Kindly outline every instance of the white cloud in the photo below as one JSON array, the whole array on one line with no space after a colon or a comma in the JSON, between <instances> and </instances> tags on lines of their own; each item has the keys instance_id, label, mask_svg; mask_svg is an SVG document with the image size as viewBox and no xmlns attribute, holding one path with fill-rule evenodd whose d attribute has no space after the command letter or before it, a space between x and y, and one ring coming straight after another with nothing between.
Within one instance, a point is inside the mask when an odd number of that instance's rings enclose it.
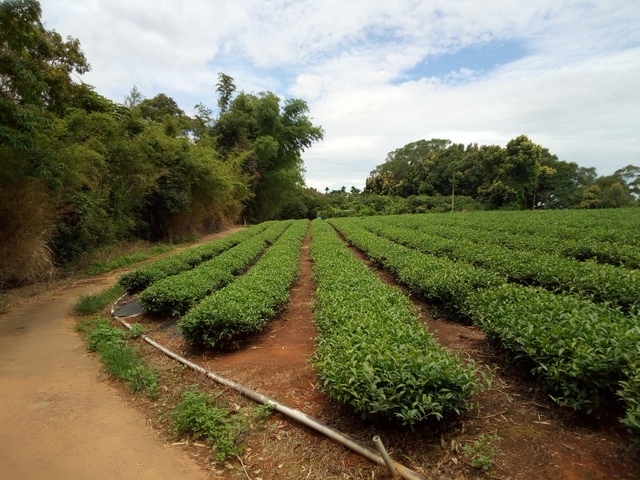
<instances>
[{"instance_id":1,"label":"white cloud","mask_svg":"<svg viewBox=\"0 0 640 480\"><path fill-rule=\"evenodd\" d=\"M318 187L362 186L368 174L393 149L422 138L439 137L462 143L505 143L519 134L526 134L562 159L597 168L601 175L631 163L640 164L640 156L636 141L640 128L640 98L637 94L640 75L640 3L626 0L558 1L407 0L355 2L339 0L194 0L187 2L167 0L43 0L43 18L49 28L79 38L93 69L84 79L106 95L119 102L135 83L147 97L162 92L174 97L186 112L198 101L214 107L217 73L222 71L234 77L239 88L246 91L272 90L279 95L307 99L313 119L326 130L325 140L305 153L308 184ZM524 56L499 66L489 63L479 71L462 64L437 77L407 75L415 67L469 47L498 45L502 42L522 45Z\"/></svg>"}]
</instances>

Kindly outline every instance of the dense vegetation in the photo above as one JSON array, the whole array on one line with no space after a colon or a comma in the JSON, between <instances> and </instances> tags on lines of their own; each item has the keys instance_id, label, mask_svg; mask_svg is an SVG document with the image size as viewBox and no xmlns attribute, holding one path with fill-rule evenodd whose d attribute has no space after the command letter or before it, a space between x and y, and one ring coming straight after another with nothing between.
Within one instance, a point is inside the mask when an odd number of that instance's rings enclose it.
<instances>
[{"instance_id":1,"label":"dense vegetation","mask_svg":"<svg viewBox=\"0 0 640 480\"><path fill-rule=\"evenodd\" d=\"M0 287L30 280L50 272L54 266L71 262L102 245L132 238L175 240L240 220L257 221L282 217L292 199L303 189L301 152L323 137L322 129L310 123L306 102L297 99L281 100L271 92L252 94L237 91L233 79L221 73L217 84L218 112L214 113L201 105L196 106L196 115L190 118L173 99L162 93L146 100L135 87L122 105L100 95L89 85L71 79L91 69L77 41L46 29L41 19L41 6L36 0L11 0L0 2L0 43L2 50L0 70L0 216Z\"/></svg>"},{"instance_id":2,"label":"dense vegetation","mask_svg":"<svg viewBox=\"0 0 640 480\"><path fill-rule=\"evenodd\" d=\"M505 148L495 145L488 146L473 144L466 146L442 139L422 140L408 144L388 154L385 162L377 167L367 179L365 193L369 193L407 197L419 195L466 196L482 203L489 208L530 209L569 208L610 208L633 204L640 194L640 168L630 165L617 171L612 176L598 177L594 168L579 167L576 163L562 161L541 146L534 143L524 134L508 142Z\"/></svg>"},{"instance_id":3,"label":"dense vegetation","mask_svg":"<svg viewBox=\"0 0 640 480\"><path fill-rule=\"evenodd\" d=\"M440 346L434 338L417 320L413 304L401 291L386 284L350 252L327 223L317 220L313 221L311 251L317 288L315 314L319 335L313 360L324 387L331 397L349 406L363 417L386 417L412 426L428 418L442 419L447 414L460 413L467 407L469 398L478 387L472 366L464 365L460 359Z\"/></svg>"},{"instance_id":4,"label":"dense vegetation","mask_svg":"<svg viewBox=\"0 0 640 480\"><path fill-rule=\"evenodd\" d=\"M487 212L464 215L426 216L422 215L335 219L330 221L347 240L393 274L413 291L438 307L451 318L472 322L484 329L490 339L500 346L517 367L540 378L545 389L556 402L586 413L601 412L624 403L626 412L622 420L638 436L640 392L637 371L640 343L638 270L625 267L638 241L640 213L636 208L623 210L540 212ZM581 250L567 248L574 237L582 237L588 248ZM494 242L493 238L502 238L504 242ZM507 243L510 234L515 240ZM498 244L509 243L509 248Z\"/></svg>"},{"instance_id":5,"label":"dense vegetation","mask_svg":"<svg viewBox=\"0 0 640 480\"><path fill-rule=\"evenodd\" d=\"M299 99L281 99L272 92L247 93L237 89L234 79L221 72L211 94L218 101L214 112L203 104L196 105L191 116L164 92L145 99L135 86L121 104L103 97L91 85L74 80L91 69L76 38L64 38L44 25L38 0L5 0L0 3L0 163L0 288L32 281L53 272L56 268L76 261L102 246L135 239L177 241L240 221L256 223L268 220L497 209L540 209L599 208L637 205L640 197L640 167L630 165L602 178L592 169L565 162L522 134L504 146L471 144L467 146L440 139L419 140L392 151L370 175L362 192L354 187L322 192L304 186L302 153L324 136L322 128L312 123L306 103ZM589 255L621 257L615 252L601 250L587 252L580 244L566 247ZM624 265L638 264L638 256L631 252Z\"/></svg>"},{"instance_id":6,"label":"dense vegetation","mask_svg":"<svg viewBox=\"0 0 640 480\"><path fill-rule=\"evenodd\" d=\"M477 386L473 369L443 349L416 319L414 307L406 295L384 283L348 250L338 234L451 319L472 323L483 329L517 369L540 379L540 384L557 403L587 414L625 408L622 422L638 435L640 395L637 368L640 355L640 292L637 269L627 267L635 262L634 249L640 238L640 209L589 211L484 212L448 215L402 215L312 221L310 253L317 287L314 314L319 334L312 361L328 394L364 417L387 417L409 425L463 411ZM218 348L236 344L245 335L258 331L287 303L289 289L298 274L301 244L309 223L305 221L266 222L217 241L140 268L120 278L124 287L135 279L150 283L139 297L149 310L166 314L185 314L178 323L185 338L192 345ZM581 237L588 248L577 249L574 240Z\"/></svg>"}]
</instances>

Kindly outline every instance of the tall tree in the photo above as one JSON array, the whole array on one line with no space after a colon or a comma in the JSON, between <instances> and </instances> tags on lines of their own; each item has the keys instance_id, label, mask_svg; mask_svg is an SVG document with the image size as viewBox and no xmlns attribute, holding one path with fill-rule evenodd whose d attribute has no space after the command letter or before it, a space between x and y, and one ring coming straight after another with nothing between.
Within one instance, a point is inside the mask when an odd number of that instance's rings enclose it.
<instances>
[{"instance_id":1,"label":"tall tree","mask_svg":"<svg viewBox=\"0 0 640 480\"><path fill-rule=\"evenodd\" d=\"M612 174L616 177L621 179L627 187L629 191L635 200L640 200L640 167L630 164L625 167L618 170Z\"/></svg>"},{"instance_id":2,"label":"tall tree","mask_svg":"<svg viewBox=\"0 0 640 480\"><path fill-rule=\"evenodd\" d=\"M221 79L224 83L220 92L221 113L212 130L224 155L231 155L235 152L246 152L245 172L250 176L253 197L247 204L245 213L250 220L259 221L278 217L288 200L288 192L302 188L303 182L302 174L304 168L301 154L314 143L323 138L323 131L321 127L314 125L308 115L309 111L305 101L298 99L288 99L283 102L272 92L264 92L257 94L238 93L232 100L228 96L235 90L230 90L230 86L235 87L231 78L221 74Z\"/></svg>"},{"instance_id":3,"label":"tall tree","mask_svg":"<svg viewBox=\"0 0 640 480\"><path fill-rule=\"evenodd\" d=\"M37 134L51 125L51 115L62 115L66 106L84 91L84 86L76 84L71 78L72 73L82 74L88 71L90 67L80 48L78 40L69 37L66 41L56 32L46 30L41 21L41 8L39 2L32 0L7 0L0 3L0 147L7 147L14 152L19 151L23 160L18 166L23 175L41 177L54 184L59 178L59 166L52 157L51 153L39 149L36 140ZM0 156L6 158L6 152Z\"/></svg>"}]
</instances>

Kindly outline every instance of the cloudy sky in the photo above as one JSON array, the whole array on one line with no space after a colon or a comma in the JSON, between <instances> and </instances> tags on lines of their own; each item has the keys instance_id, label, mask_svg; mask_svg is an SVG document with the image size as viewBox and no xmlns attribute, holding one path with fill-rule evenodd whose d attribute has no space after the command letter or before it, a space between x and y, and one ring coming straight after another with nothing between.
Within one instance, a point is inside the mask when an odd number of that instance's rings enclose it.
<instances>
[{"instance_id":1,"label":"cloudy sky","mask_svg":"<svg viewBox=\"0 0 640 480\"><path fill-rule=\"evenodd\" d=\"M98 92L120 103L135 84L147 99L161 92L173 97L189 115L197 102L215 109L217 76L220 71L233 77L239 90L250 92L272 91L283 98L302 98L308 103L313 121L325 129L325 139L304 153L307 185L317 188L362 187L368 175L393 150L420 139L447 138L456 143L504 144L523 133L564 160L595 168L603 176L629 164L640 165L640 0L144 0L41 0L46 27L79 39L93 70L81 79L95 86Z\"/></svg>"}]
</instances>

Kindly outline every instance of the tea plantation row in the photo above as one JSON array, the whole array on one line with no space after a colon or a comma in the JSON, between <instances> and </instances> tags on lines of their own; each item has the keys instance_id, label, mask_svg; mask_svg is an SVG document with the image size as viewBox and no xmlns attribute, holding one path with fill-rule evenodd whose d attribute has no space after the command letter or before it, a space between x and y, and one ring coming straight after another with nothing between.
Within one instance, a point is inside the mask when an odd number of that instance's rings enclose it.
<instances>
[{"instance_id":1,"label":"tea plantation row","mask_svg":"<svg viewBox=\"0 0 640 480\"><path fill-rule=\"evenodd\" d=\"M408 229L400 229L390 224L386 229L381 222L374 226L366 219L335 219L330 221L346 239L424 298L437 305L452 318L464 318L478 325L507 352L515 363L542 377L549 394L559 403L587 413L601 409L621 400L626 406L625 423L638 431L638 401L640 393L637 375L637 360L640 356L640 323L637 300L625 304L627 312L612 307L613 302L604 296L597 298L603 303L595 303L588 298L509 283L510 278L500 269L480 268L464 261L451 259L451 252L458 247L452 244L438 251L442 257L424 253L424 248L411 248L392 241L400 237L407 245L426 245L431 237L417 236ZM491 247L486 245L487 255L492 258ZM638 271L619 269L636 276ZM605 270L613 267L601 265Z\"/></svg>"},{"instance_id":2,"label":"tea plantation row","mask_svg":"<svg viewBox=\"0 0 640 480\"><path fill-rule=\"evenodd\" d=\"M473 365L465 364L442 348L417 320L410 299L382 282L351 254L334 231L334 227L350 242L451 318L473 321L507 352L514 363L542 377L547 391L559 403L589 413L621 400L626 407L625 423L640 435L640 376L636 359L640 357L640 329L638 315L638 271L566 258L541 250L528 251L492 244L487 233L471 241L448 238L450 232L464 232L463 215L416 216L356 219L314 220L311 225L311 248L317 292L314 314L319 333L313 362L328 394L364 417L384 416L411 425L429 418L440 418L461 412L478 386ZM308 228L308 221L269 222L243 230L222 240L163 259L122 277L120 282L131 293L142 290L139 297L150 312L183 315L178 324L187 342L215 348L228 346L244 335L259 331L288 302L288 292L297 275L302 241Z\"/></svg>"}]
</instances>

